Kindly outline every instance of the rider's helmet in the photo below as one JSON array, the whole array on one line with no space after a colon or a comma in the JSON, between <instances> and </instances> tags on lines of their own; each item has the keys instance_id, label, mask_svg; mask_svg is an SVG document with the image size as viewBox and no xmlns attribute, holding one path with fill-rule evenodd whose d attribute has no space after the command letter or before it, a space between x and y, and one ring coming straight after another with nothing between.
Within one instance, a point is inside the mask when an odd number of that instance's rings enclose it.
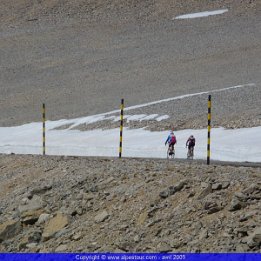
<instances>
[{"instance_id":1,"label":"rider's helmet","mask_svg":"<svg viewBox=\"0 0 261 261\"><path fill-rule=\"evenodd\" d=\"M190 139L193 139L195 137L192 135L191 134Z\"/></svg>"},{"instance_id":2,"label":"rider's helmet","mask_svg":"<svg viewBox=\"0 0 261 261\"><path fill-rule=\"evenodd\" d=\"M173 130L171 130L170 134L174 134Z\"/></svg>"}]
</instances>

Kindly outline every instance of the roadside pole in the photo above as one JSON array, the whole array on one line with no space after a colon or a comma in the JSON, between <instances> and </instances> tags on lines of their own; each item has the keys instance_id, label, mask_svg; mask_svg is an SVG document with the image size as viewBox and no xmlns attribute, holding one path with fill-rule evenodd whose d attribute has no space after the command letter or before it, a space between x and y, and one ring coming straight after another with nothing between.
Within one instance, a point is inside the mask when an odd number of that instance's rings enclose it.
<instances>
[{"instance_id":1,"label":"roadside pole","mask_svg":"<svg viewBox=\"0 0 261 261\"><path fill-rule=\"evenodd\" d=\"M121 108L120 123L120 138L119 153L119 158L123 157L122 156L122 144L123 138L122 140L123 132L123 117L124 103L124 99L121 99L121 105L120 110Z\"/></svg>"},{"instance_id":2,"label":"roadside pole","mask_svg":"<svg viewBox=\"0 0 261 261\"><path fill-rule=\"evenodd\" d=\"M211 123L211 95L209 95L208 98L208 132L207 147L207 165L211 164L210 163L210 139Z\"/></svg>"},{"instance_id":3,"label":"roadside pole","mask_svg":"<svg viewBox=\"0 0 261 261\"><path fill-rule=\"evenodd\" d=\"M42 145L43 155L47 154L46 153L45 140L46 135L45 134L46 129L45 128L45 123L46 119L45 114L45 105L43 102L42 109L42 125L43 123L42 128Z\"/></svg>"}]
</instances>

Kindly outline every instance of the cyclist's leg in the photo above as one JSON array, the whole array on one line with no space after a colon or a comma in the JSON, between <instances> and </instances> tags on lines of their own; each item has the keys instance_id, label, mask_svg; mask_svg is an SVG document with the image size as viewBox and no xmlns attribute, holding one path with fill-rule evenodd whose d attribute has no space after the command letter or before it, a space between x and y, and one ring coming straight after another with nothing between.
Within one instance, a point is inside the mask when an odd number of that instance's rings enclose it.
<instances>
[{"instance_id":1,"label":"cyclist's leg","mask_svg":"<svg viewBox=\"0 0 261 261\"><path fill-rule=\"evenodd\" d=\"M191 158L192 156L192 146L189 145L188 150L188 158Z\"/></svg>"},{"instance_id":2,"label":"cyclist's leg","mask_svg":"<svg viewBox=\"0 0 261 261\"><path fill-rule=\"evenodd\" d=\"M171 154L171 149L170 144L168 144L167 157L169 158Z\"/></svg>"}]
</instances>

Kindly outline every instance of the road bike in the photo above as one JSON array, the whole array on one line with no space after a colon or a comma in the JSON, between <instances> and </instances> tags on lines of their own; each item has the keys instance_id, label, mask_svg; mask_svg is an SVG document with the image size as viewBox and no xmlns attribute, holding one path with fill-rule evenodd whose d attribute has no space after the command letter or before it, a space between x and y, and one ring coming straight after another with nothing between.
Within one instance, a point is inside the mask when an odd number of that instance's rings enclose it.
<instances>
[{"instance_id":1,"label":"road bike","mask_svg":"<svg viewBox=\"0 0 261 261\"><path fill-rule=\"evenodd\" d=\"M192 159L193 161L194 153L194 147L192 146L190 147L188 147L187 158L188 159Z\"/></svg>"},{"instance_id":2,"label":"road bike","mask_svg":"<svg viewBox=\"0 0 261 261\"><path fill-rule=\"evenodd\" d=\"M174 159L175 155L175 150L174 145L172 145L168 147L167 154L167 159Z\"/></svg>"}]
</instances>

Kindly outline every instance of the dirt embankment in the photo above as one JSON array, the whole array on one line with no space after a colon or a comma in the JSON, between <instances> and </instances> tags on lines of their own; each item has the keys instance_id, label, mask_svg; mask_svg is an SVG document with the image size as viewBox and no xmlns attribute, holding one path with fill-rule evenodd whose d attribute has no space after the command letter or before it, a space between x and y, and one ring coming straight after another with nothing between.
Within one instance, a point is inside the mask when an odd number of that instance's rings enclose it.
<instances>
[{"instance_id":1,"label":"dirt embankment","mask_svg":"<svg viewBox=\"0 0 261 261\"><path fill-rule=\"evenodd\" d=\"M261 240L261 198L260 167L239 167L215 165L208 166L194 162L188 163L162 160L97 158L22 156L13 155L9 156L0 155L0 195L1 199L0 216L0 252L108 252L255 252L260 252Z\"/></svg>"}]
</instances>

